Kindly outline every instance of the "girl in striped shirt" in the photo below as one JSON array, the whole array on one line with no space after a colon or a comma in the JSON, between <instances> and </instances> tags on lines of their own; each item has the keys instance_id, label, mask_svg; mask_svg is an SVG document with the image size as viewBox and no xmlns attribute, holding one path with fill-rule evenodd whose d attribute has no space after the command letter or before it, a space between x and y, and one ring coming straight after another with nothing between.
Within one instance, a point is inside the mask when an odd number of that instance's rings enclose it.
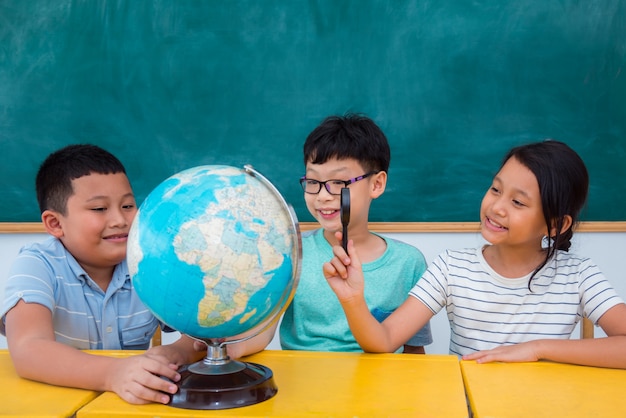
<instances>
[{"instance_id":1,"label":"girl in striped shirt","mask_svg":"<svg viewBox=\"0 0 626 418\"><path fill-rule=\"evenodd\" d=\"M381 324L370 314L363 297L363 276L358 255L349 243L347 255L340 245L333 248L335 257L323 267L325 276L341 303L352 331L365 352L392 352L442 309L446 309L451 329L450 352L467 360L516 362L544 360L601 367L626 368L626 306L591 259L569 253L574 226L587 198L589 180L585 165L576 152L562 142L549 140L516 147L508 152L483 199L480 212L481 234L489 244L481 248L445 251L435 260L410 292L409 298ZM570 340L570 334L583 317L589 318L607 334L606 338Z\"/></svg>"}]
</instances>

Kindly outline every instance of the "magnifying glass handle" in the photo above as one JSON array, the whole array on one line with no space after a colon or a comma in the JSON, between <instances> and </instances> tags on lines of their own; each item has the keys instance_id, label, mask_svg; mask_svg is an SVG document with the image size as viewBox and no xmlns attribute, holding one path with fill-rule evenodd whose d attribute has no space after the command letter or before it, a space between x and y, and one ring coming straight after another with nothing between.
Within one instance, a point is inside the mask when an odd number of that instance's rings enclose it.
<instances>
[{"instance_id":1,"label":"magnifying glass handle","mask_svg":"<svg viewBox=\"0 0 626 418\"><path fill-rule=\"evenodd\" d=\"M341 192L340 207L340 214L342 226L342 245L347 254L348 232L348 226L350 218L350 190L347 188L342 188Z\"/></svg>"}]
</instances>

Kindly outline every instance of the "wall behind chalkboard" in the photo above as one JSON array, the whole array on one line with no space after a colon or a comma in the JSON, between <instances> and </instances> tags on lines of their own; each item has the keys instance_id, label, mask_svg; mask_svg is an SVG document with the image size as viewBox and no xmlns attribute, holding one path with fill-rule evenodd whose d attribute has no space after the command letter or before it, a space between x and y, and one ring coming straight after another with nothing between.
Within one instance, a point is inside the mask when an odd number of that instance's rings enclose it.
<instances>
[{"instance_id":1,"label":"wall behind chalkboard","mask_svg":"<svg viewBox=\"0 0 626 418\"><path fill-rule=\"evenodd\" d=\"M287 1L100 0L11 0L0 3L0 222L39 221L33 185L37 167L48 153L69 143L97 143L117 155L126 166L139 202L161 181L182 169L205 164L252 165L278 187L303 222L312 220L305 207L297 179L303 174L302 144L307 134L327 115L358 111L372 117L385 131L393 148L387 193L372 205L371 221L477 221L480 200L505 151L512 146L549 137L569 143L587 162L592 184L585 220L626 220L626 6L624 0L606 0L601 2L516 0L488 1L443 0L437 1Z\"/></svg>"}]
</instances>

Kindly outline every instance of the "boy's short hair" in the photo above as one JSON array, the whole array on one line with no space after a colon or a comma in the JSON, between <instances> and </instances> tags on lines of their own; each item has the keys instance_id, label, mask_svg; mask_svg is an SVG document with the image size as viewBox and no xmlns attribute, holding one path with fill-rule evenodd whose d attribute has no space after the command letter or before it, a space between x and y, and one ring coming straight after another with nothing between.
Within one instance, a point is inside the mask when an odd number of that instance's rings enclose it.
<instances>
[{"instance_id":1,"label":"boy's short hair","mask_svg":"<svg viewBox=\"0 0 626 418\"><path fill-rule=\"evenodd\" d=\"M107 151L97 146L89 144L76 144L64 147L50 154L40 166L36 178L36 193L41 214L46 210L53 210L65 215L68 198L73 194L72 180L95 173L100 174L107 174L126 173L124 166L116 157Z\"/></svg>"},{"instance_id":2,"label":"boy's short hair","mask_svg":"<svg viewBox=\"0 0 626 418\"><path fill-rule=\"evenodd\" d=\"M378 126L369 118L363 115L350 113L343 116L329 116L309 134L304 144L304 163L322 164L332 158L340 160L350 158L358 161L367 172L388 171L390 160L390 148L386 136Z\"/></svg>"}]
</instances>

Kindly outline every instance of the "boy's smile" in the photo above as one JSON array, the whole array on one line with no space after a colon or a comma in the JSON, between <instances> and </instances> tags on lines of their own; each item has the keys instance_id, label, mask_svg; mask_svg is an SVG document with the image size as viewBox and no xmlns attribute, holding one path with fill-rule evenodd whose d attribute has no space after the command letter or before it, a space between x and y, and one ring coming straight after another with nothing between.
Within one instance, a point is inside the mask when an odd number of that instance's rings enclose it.
<instances>
[{"instance_id":1,"label":"boy's smile","mask_svg":"<svg viewBox=\"0 0 626 418\"><path fill-rule=\"evenodd\" d=\"M137 210L136 204L132 190L126 175L122 173L104 175L92 173L92 174L72 180L73 193L68 199L65 215L57 214L60 228L58 237L92 278L97 281L99 273L109 272L110 280L110 270L126 258L126 246L129 230Z\"/></svg>"},{"instance_id":2,"label":"boy's smile","mask_svg":"<svg viewBox=\"0 0 626 418\"><path fill-rule=\"evenodd\" d=\"M330 194L326 188L322 186L318 194L304 193L305 201L309 211L321 225L325 229L331 231L336 231L341 230L340 207L340 195ZM308 163L306 167L306 178L319 181L336 180L341 180L346 181L364 175L364 170L356 160L350 159L341 160L331 159L326 162L321 164L314 164ZM363 185L367 184L367 179L363 179L348 186L356 197L351 198L353 201L366 194L361 192ZM356 213L357 209L352 207L351 212Z\"/></svg>"},{"instance_id":3,"label":"boy's smile","mask_svg":"<svg viewBox=\"0 0 626 418\"><path fill-rule=\"evenodd\" d=\"M305 178L319 182L323 182L331 180L339 180L340 182L355 180L347 186L350 190L350 211L349 238L356 242L369 236L368 223L369 209L372 201L383 193L386 180L386 172L369 172L355 159L348 158L340 160L332 158L321 164L306 163ZM326 239L332 244L336 243L334 232L342 230L340 204L341 206L341 197L340 193L342 185L337 189L337 183L332 190L338 194L330 194L325 186L319 187L319 193L303 192L307 208L323 229ZM312 191L316 191L319 184L311 184Z\"/></svg>"},{"instance_id":4,"label":"boy's smile","mask_svg":"<svg viewBox=\"0 0 626 418\"><path fill-rule=\"evenodd\" d=\"M323 209L319 209L318 211L322 217L327 218L325 219L330 219L337 215L338 210L333 209L327 210Z\"/></svg>"}]
</instances>

